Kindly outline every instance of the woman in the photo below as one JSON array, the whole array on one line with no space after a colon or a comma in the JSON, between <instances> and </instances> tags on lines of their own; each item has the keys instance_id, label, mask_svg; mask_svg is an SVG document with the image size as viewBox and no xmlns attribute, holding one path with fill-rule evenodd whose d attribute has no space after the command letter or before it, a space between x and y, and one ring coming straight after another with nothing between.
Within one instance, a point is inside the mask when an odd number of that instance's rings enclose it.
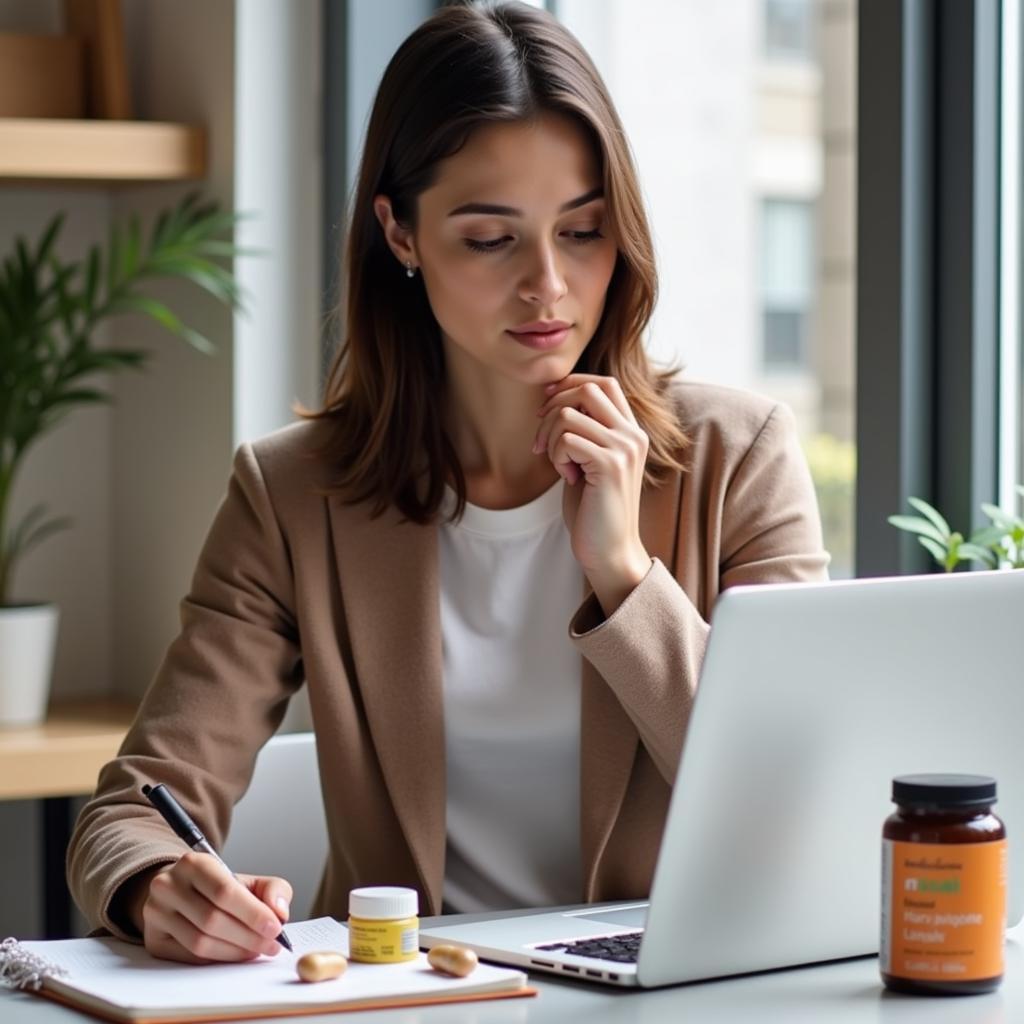
<instances>
[{"instance_id":1,"label":"woman","mask_svg":"<svg viewBox=\"0 0 1024 1024\"><path fill-rule=\"evenodd\" d=\"M202 552L175 639L117 759L106 766L73 834L68 860L71 890L90 919L171 959L200 962L271 955L292 894L284 879L246 876L241 887L209 856L187 853L139 793L142 783L165 781L219 847L260 747L279 725L289 696L306 681L316 731L331 853L314 911L344 917L348 889L360 884L405 884L419 889L424 913L646 896L717 594L736 583L823 579L826 565L812 487L788 410L760 397L652 373L640 340L656 300L652 244L624 132L598 74L577 41L548 14L515 2L504 7L444 7L409 37L389 63L374 104L350 219L345 265L347 330L320 412L238 451L228 492Z\"/></svg>"}]
</instances>

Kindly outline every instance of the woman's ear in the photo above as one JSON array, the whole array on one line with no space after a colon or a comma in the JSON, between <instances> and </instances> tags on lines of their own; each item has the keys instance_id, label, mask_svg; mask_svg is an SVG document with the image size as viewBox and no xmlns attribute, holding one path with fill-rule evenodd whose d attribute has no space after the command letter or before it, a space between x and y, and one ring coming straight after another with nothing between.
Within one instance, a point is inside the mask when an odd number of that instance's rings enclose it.
<instances>
[{"instance_id":1,"label":"woman's ear","mask_svg":"<svg viewBox=\"0 0 1024 1024\"><path fill-rule=\"evenodd\" d=\"M404 265L410 264L414 267L418 266L419 262L415 249L411 230L403 226L394 218L391 201L386 195L379 195L374 198L373 205L375 214L382 228L386 241L398 260Z\"/></svg>"}]
</instances>

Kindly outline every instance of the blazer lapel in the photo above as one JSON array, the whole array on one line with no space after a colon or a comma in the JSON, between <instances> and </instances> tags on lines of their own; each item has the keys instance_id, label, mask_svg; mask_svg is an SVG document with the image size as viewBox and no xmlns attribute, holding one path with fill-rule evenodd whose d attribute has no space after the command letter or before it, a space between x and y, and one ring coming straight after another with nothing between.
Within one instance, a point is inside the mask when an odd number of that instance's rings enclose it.
<instances>
[{"instance_id":1,"label":"blazer lapel","mask_svg":"<svg viewBox=\"0 0 1024 1024\"><path fill-rule=\"evenodd\" d=\"M591 664L583 658L581 692L580 815L580 839L583 874L584 900L589 902L611 896L603 894L599 886L600 860L612 831L628 787L639 741L637 730L616 695ZM665 484L661 488L644 487L640 508L640 534L646 550L653 557L657 557L675 573L674 540L679 504L679 489ZM584 593L588 599L593 590L585 580ZM635 680L636 687L644 686L643 680Z\"/></svg>"},{"instance_id":2,"label":"blazer lapel","mask_svg":"<svg viewBox=\"0 0 1024 1024\"><path fill-rule=\"evenodd\" d=\"M342 596L359 689L386 785L430 903L429 914L440 914L444 869L446 818L446 768L443 713L442 658L439 600L437 526L402 523L393 508L373 520L366 505L345 506L338 498L330 498L331 523Z\"/></svg>"}]
</instances>

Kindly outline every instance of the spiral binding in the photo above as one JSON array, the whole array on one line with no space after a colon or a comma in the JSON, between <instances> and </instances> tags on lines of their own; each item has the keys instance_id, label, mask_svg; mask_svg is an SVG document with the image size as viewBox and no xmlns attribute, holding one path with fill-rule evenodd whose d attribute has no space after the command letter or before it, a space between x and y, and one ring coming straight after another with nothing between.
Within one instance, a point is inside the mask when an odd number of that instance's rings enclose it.
<instances>
[{"instance_id":1,"label":"spiral binding","mask_svg":"<svg viewBox=\"0 0 1024 1024\"><path fill-rule=\"evenodd\" d=\"M53 964L44 957L29 950L14 938L9 937L0 942L0 987L15 989L38 991L46 976L65 976L69 973L65 968Z\"/></svg>"}]
</instances>

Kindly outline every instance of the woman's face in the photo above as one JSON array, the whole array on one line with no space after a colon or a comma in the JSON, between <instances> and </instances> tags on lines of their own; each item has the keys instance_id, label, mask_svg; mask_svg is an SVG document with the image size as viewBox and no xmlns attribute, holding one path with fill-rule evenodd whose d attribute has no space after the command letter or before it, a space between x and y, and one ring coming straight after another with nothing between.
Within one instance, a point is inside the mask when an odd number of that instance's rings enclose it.
<instances>
[{"instance_id":1,"label":"woman's face","mask_svg":"<svg viewBox=\"0 0 1024 1024\"><path fill-rule=\"evenodd\" d=\"M582 129L568 117L548 113L535 122L491 125L476 130L460 152L440 164L437 182L418 197L418 224L414 236L404 235L408 248L398 254L420 268L431 307L440 326L447 360L464 359L523 383L538 385L559 380L570 372L598 326L617 255L617 245L605 220L601 167ZM561 321L571 326L549 339L515 337L513 330L538 321ZM401 235L394 227L387 233L394 249Z\"/></svg>"}]
</instances>

